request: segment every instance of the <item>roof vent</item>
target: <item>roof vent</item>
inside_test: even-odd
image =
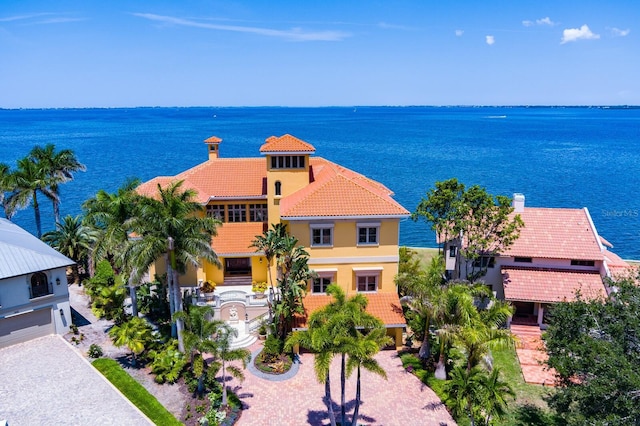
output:
[[[524,212],[525,202],[525,198],[524,194],[518,193],[514,193],[513,197],[512,206],[514,208],[514,212],[519,213],[520,213]]]

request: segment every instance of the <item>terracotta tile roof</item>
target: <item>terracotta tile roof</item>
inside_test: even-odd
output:
[[[222,139],[221,138],[214,136],[212,136],[208,138],[203,142],[208,143],[221,143],[222,141]]]
[[[406,323],[400,303],[398,295],[394,293],[367,293],[368,304],[366,310],[368,313],[377,317],[388,327],[395,326],[404,326]],[[294,320],[294,328],[307,328],[307,321],[310,315],[317,310],[325,306],[334,300],[332,296],[326,295],[307,294],[303,300],[303,305],[305,309],[305,316],[297,316]]]
[[[225,223],[217,229],[217,234],[212,241],[212,247],[218,256],[244,254],[255,254],[256,248],[249,247],[251,243],[257,235],[262,235],[264,230],[264,224],[259,222],[243,222],[241,223]]]
[[[157,183],[164,187],[171,182],[179,180],[184,180],[183,188],[190,188],[197,191],[197,201],[204,204],[208,202],[210,197],[219,198],[245,198],[266,197],[266,164],[264,158],[218,158],[200,164],[173,177],[157,177],[140,185],[137,190],[139,194],[154,195],[157,191]]]
[[[408,216],[409,212],[399,204],[391,197],[393,193],[383,185],[353,171],[340,166],[322,158],[311,158],[311,164],[314,181],[304,188],[282,199],[280,203],[280,213],[283,218],[291,217],[338,216]]]
[[[621,277],[625,277],[630,274],[634,275],[638,270],[637,266],[633,266],[622,259],[616,254],[607,250],[603,253],[608,267],[611,274],[612,278]]]
[[[502,254],[508,256],[513,256],[586,260],[602,260],[603,258],[596,233],[591,224],[586,209],[540,208],[525,208],[523,213],[519,213],[525,225],[520,231],[520,235],[516,242]]]
[[[575,293],[579,290],[583,298],[590,299],[606,297],[606,291],[601,277],[598,272],[567,270],[555,270],[535,268],[521,268],[503,267],[502,271],[505,299],[512,301],[526,301],[552,303],[575,300]]]
[[[260,153],[283,152],[303,152],[314,153],[315,149],[312,145],[288,134],[286,134],[280,137],[272,136],[266,139],[266,142],[260,148]]]

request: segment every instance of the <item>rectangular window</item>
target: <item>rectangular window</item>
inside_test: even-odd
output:
[[[532,263],[532,258],[530,257],[514,257],[514,262],[525,263]]]
[[[495,258],[491,256],[480,256],[479,258],[475,259],[473,263],[473,267],[478,268],[484,269],[485,268],[493,268],[495,265]]]
[[[225,206],[223,205],[208,205],[206,206],[207,216],[216,218],[224,222],[225,218]]]
[[[368,227],[358,227],[358,245],[374,244],[378,244],[378,227]]]
[[[456,252],[457,247],[455,246],[450,246],[449,251],[449,257],[454,258],[452,257],[456,257]]]
[[[271,169],[305,169],[305,156],[271,156]]]
[[[246,212],[245,205],[239,204],[228,205],[228,222],[246,222]]]
[[[312,227],[311,232],[311,246],[333,246],[332,235],[333,227],[325,227],[315,226],[317,227]]]
[[[326,293],[326,291],[327,287],[331,284],[333,280],[331,276],[320,276],[314,279],[313,278],[312,288],[312,292],[315,293]]]
[[[250,222],[267,222],[267,204],[250,204],[249,206]]]
[[[592,267],[595,266],[595,261],[589,260],[577,260],[573,259],[572,261],[571,259],[571,265],[574,266],[588,266]]]
[[[358,292],[373,292],[377,291],[377,287],[378,275],[357,275],[357,288]]]

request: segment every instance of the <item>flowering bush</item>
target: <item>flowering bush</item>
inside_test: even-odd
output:
[[[202,282],[200,289],[203,293],[209,293],[214,292],[215,289],[217,285],[215,282],[209,280]]]
[[[268,286],[266,282],[253,282],[252,285],[252,291],[256,293],[262,293],[266,290]]]

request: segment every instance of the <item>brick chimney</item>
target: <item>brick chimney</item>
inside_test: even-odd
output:
[[[514,193],[513,197],[512,206],[514,208],[514,212],[516,213],[520,213],[524,212],[525,202],[525,198],[524,194],[518,193]]]

